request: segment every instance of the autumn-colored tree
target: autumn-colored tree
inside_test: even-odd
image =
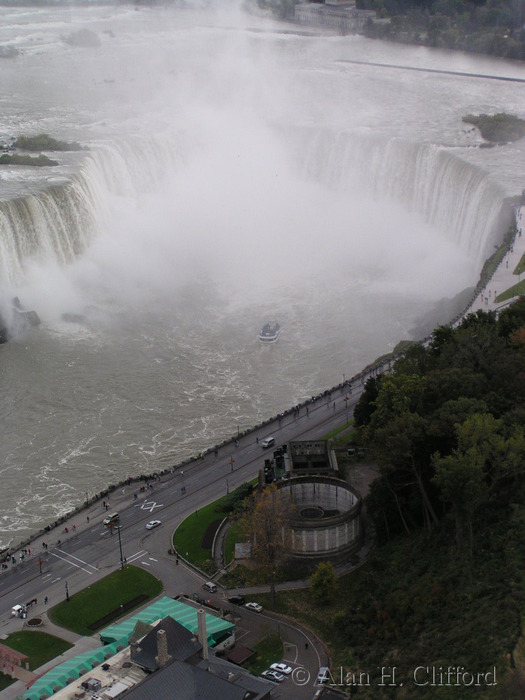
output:
[[[317,600],[323,603],[330,603],[335,597],[338,590],[338,579],[331,561],[326,562],[320,562],[310,578],[310,588],[312,593]]]
[[[252,547],[252,557],[266,572],[270,579],[271,601],[275,604],[275,575],[279,566],[290,552],[290,521],[293,511],[293,505],[288,494],[285,489],[278,490],[275,484],[271,484],[267,488],[254,492],[248,499],[241,521],[241,527],[245,535],[250,540]]]

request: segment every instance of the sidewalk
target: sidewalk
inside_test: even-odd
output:
[[[62,546],[90,528],[101,525],[108,512],[120,511],[134,503],[133,493],[144,496],[140,491],[141,483],[135,482],[128,486],[118,487],[109,497],[93,501],[87,506],[72,515],[65,516],[63,522],[54,525],[48,530],[35,535],[28,544],[13,551],[11,555],[17,560],[15,564],[8,562],[9,569],[18,569],[19,567],[34,566],[34,578],[40,576],[39,565],[38,567],[39,558],[58,546]],[[44,610],[43,601],[39,601],[38,605],[31,609],[31,615],[38,614],[40,610]],[[8,623],[2,626],[1,632],[6,633],[10,632]],[[30,552],[20,562],[20,554],[25,549]],[[152,477],[149,481],[159,486],[160,482],[155,482]],[[171,473],[161,479],[170,479]],[[152,492],[155,493],[155,485]],[[108,507],[104,507],[104,501]],[[147,493],[152,493],[148,489]],[[45,571],[45,561],[43,565]],[[12,628],[18,629],[18,626]]]
[[[514,241],[509,250],[495,272],[487,286],[476,299],[469,311],[474,313],[479,310],[488,311],[496,311],[505,308],[515,301],[517,296],[503,302],[496,302],[497,295],[504,292],[521,281],[521,276],[513,274],[514,271],[521,259],[525,254],[525,206],[520,206],[516,211],[516,221],[517,233]]]

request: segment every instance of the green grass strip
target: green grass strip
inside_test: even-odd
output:
[[[119,570],[73,595],[70,588],[70,601],[64,601],[50,610],[50,618],[54,623],[85,636],[90,636],[94,633],[90,626],[98,620],[118,609],[142,594],[146,595],[148,600],[152,599],[159,595],[163,589],[162,583],[148,572],[133,566],[126,566],[123,570]],[[128,609],[125,614],[129,613]]]
[[[496,301],[499,302],[505,301],[514,297],[525,294],[525,280],[517,283],[506,290],[497,296]]]
[[[202,567],[211,560],[211,547],[207,548],[202,546],[204,536],[209,526],[215,521],[220,521],[228,515],[228,511],[225,506],[229,501],[229,496],[225,496],[199,509],[185,519],[179,526],[174,535],[173,541],[175,549],[185,558],[197,566]]]
[[[204,537],[210,525],[216,521],[221,521],[229,515],[234,504],[241,501],[249,484],[254,485],[258,482],[254,479],[238,487],[228,494],[199,509],[185,519],[178,527],[173,538],[173,545],[178,553],[193,564],[210,573],[215,572],[215,567],[211,559],[212,554],[210,541],[209,546],[203,546]]]
[[[29,666],[31,670],[35,670],[52,659],[62,654],[73,646],[68,642],[55,636],[37,630],[14,632],[1,642],[12,649],[13,649],[28,656]]]

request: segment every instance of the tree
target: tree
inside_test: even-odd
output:
[[[466,548],[470,555],[472,551],[472,521],[477,508],[504,487],[505,492],[523,477],[523,461],[525,453],[525,442],[523,427],[515,424],[507,439],[503,434],[505,427],[502,421],[496,419],[488,413],[474,413],[456,426],[458,446],[449,456],[434,455],[432,460],[435,471],[433,481],[438,487],[444,501],[452,505],[456,524],[456,539],[459,550]]]
[[[459,551],[466,550],[470,562],[472,554],[473,542],[472,521],[475,511],[487,499],[487,491],[482,464],[471,454],[467,454],[456,451],[450,455],[443,457],[435,456],[433,460],[435,471],[434,482],[438,487],[445,502],[451,504],[455,518],[456,536],[456,542]]]
[[[290,551],[290,522],[293,512],[293,505],[286,489],[278,490],[275,484],[271,484],[268,488],[254,492],[247,500],[247,504],[241,519],[241,528],[252,544],[252,557],[266,572],[270,579],[271,595],[272,604],[275,604],[275,575],[278,568]]]
[[[381,381],[381,376],[377,378],[369,377],[366,382],[364,389],[354,409],[353,415],[356,427],[367,425],[370,421],[372,415],[375,410],[375,402],[377,398]]]
[[[328,561],[319,563],[315,571],[310,578],[310,589],[315,598],[322,603],[329,603],[335,598],[338,590],[338,580],[333,565]]]

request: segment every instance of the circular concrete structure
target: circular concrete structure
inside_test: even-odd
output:
[[[291,524],[291,544],[292,556],[310,559],[327,559],[338,560],[360,547],[362,534],[361,517],[362,498],[345,481],[328,476],[301,476],[291,478],[278,484],[278,493],[283,497],[289,497],[293,505],[293,514]]]

